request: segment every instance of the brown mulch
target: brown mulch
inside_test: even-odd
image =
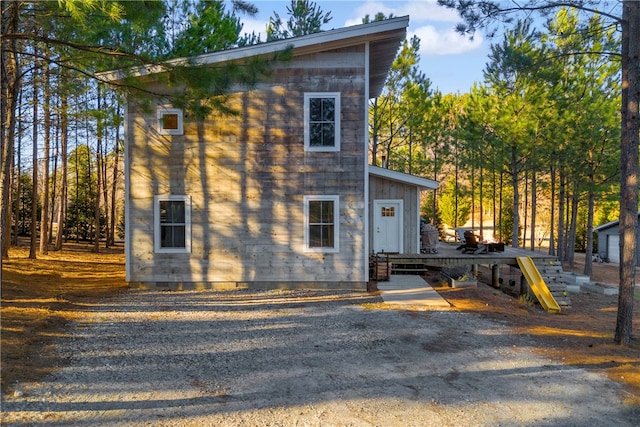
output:
[[[127,288],[124,275],[124,257],[122,245],[107,249],[101,248],[99,253],[93,253],[91,245],[77,244],[66,244],[61,252],[50,251],[46,256],[38,254],[36,260],[28,259],[29,249],[25,246],[10,248],[9,259],[2,259],[2,279],[0,311],[1,339],[0,361],[2,366],[1,379],[1,393],[6,393],[14,382],[35,381],[55,370],[62,362],[54,357],[52,346],[56,338],[65,336],[67,323],[79,317],[82,312],[95,303]]]

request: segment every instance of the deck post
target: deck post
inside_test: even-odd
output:
[[[522,274],[520,278],[520,296],[523,296],[527,298],[527,299],[531,299],[532,297],[530,288],[525,276]]]
[[[478,277],[479,272],[478,271],[478,264],[473,264],[471,268],[471,271],[474,277]]]
[[[492,267],[492,286],[495,288],[499,288],[500,286],[499,280],[500,276],[500,265],[498,264],[493,264]]]

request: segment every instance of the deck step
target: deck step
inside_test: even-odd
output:
[[[571,304],[568,286],[569,281],[568,281],[561,262],[557,260],[554,261],[540,262],[535,263],[552,296],[553,296],[560,307],[570,307]]]

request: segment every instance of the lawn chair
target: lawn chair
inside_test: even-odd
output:
[[[456,239],[460,242],[460,245],[455,249],[458,250],[464,249],[465,245],[465,239],[464,235],[468,232],[461,228],[456,228],[455,231],[455,235]]]
[[[486,244],[479,242],[479,236],[476,236],[470,229],[464,232],[464,243],[465,244],[461,245],[462,253],[471,253],[475,254],[488,253],[488,247]]]

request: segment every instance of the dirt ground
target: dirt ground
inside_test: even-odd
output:
[[[126,289],[124,278],[124,258],[121,247],[105,250],[98,254],[91,252],[88,246],[70,245],[60,252],[53,252],[36,260],[27,260],[28,248],[11,249],[9,260],[4,260],[2,266],[1,341],[2,393],[13,393],[12,384],[39,380],[66,362],[57,359],[51,347],[58,340],[68,336],[66,324],[79,318],[93,306]],[[504,322],[518,334],[536,337],[536,342],[542,343],[536,350],[539,354],[568,365],[607,375],[611,379],[623,385],[626,391],[625,404],[640,405],[640,341],[635,339],[631,347],[616,346],[612,341],[616,318],[617,297],[585,292],[571,295],[572,306],[558,315],[548,314],[535,305],[531,305],[482,283],[474,289],[453,289],[441,286],[438,272],[426,276],[439,293],[452,304],[453,310],[476,313],[483,317]],[[606,264],[595,264],[592,280],[605,283],[616,283],[618,272],[617,266]],[[636,290],[634,330],[640,329],[640,295]],[[581,272],[580,257],[574,267],[564,269]],[[488,282],[487,274],[481,272],[480,281]]]
[[[629,392],[629,401],[640,405],[640,342],[637,338],[637,332],[640,327],[640,290],[636,284],[633,326],[635,337],[630,348],[613,344],[617,312],[618,296],[608,296],[582,290],[580,294],[570,294],[571,307],[563,308],[561,313],[556,315],[545,313],[538,304],[532,306],[519,300],[516,292],[510,295],[487,285],[491,280],[490,271],[480,269],[478,288],[461,288],[457,289],[441,286],[438,272],[427,274],[425,278],[435,289],[457,309],[465,312],[476,312],[487,318],[506,321],[520,333],[535,336],[546,344],[537,349],[540,354],[549,356],[565,364],[583,368],[596,372],[604,372],[612,380],[623,384]],[[618,286],[618,264],[596,263],[590,276],[591,281]],[[574,266],[563,265],[564,271],[584,274],[584,254],[576,253]],[[508,268],[504,268],[501,272],[505,277],[509,274]],[[636,282],[640,275],[640,269],[636,269]],[[514,278],[519,278],[519,272],[513,271]]]

